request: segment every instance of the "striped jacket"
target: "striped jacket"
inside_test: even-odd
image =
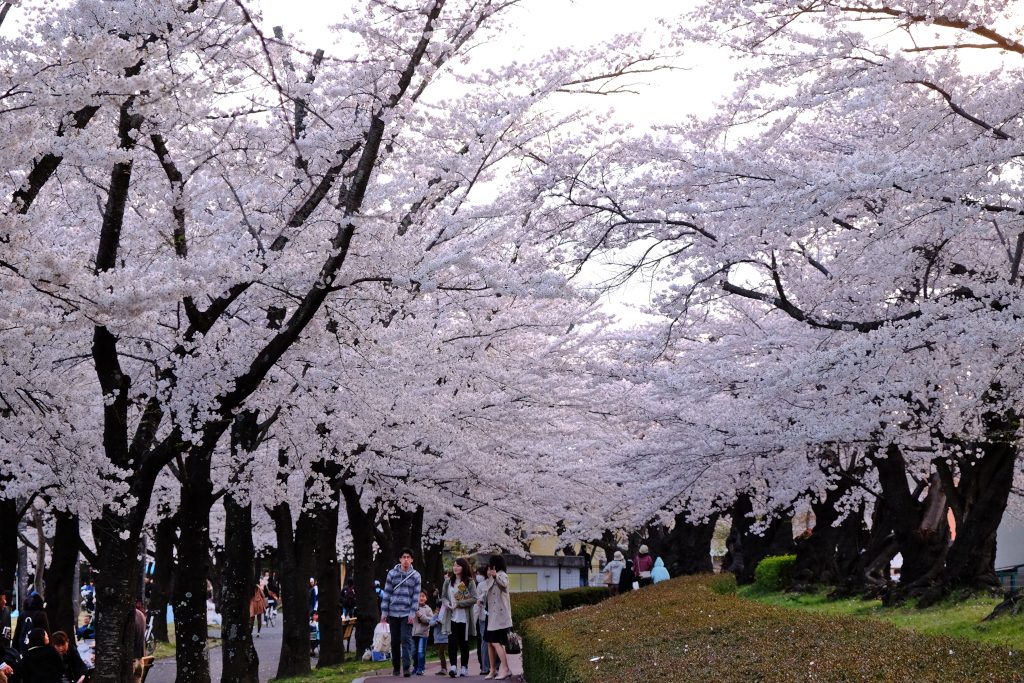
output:
[[[421,590],[421,578],[418,572],[411,568],[408,573],[402,572],[400,564],[389,571],[383,588],[381,607],[382,615],[393,617],[406,617],[415,615],[419,607],[419,594]]]

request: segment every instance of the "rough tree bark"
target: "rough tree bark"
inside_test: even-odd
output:
[[[283,630],[277,677],[282,678],[310,673],[308,578],[314,575],[314,564],[313,551],[316,540],[311,518],[306,511],[302,512],[294,526],[290,504],[283,502],[273,508],[270,513],[275,525],[280,572],[283,609]],[[279,472],[282,484],[287,485],[288,471],[287,453],[281,451]]]
[[[18,561],[18,540],[19,512],[17,500],[5,498],[0,500],[0,591],[12,591],[16,580]]]
[[[353,546],[353,570],[356,594],[358,619],[356,627],[356,643],[357,653],[362,653],[372,645],[373,631],[380,617],[379,608],[374,587],[374,559],[373,550],[377,512],[375,508],[363,509],[360,492],[354,485],[343,481],[340,485],[340,490],[344,500]]]
[[[46,577],[45,583],[46,589],[45,597],[47,617],[51,627],[51,633],[58,630],[72,635],[77,625],[75,618],[75,606],[79,593],[74,581],[75,569],[78,563],[80,536],[78,516],[65,512],[55,512],[56,523],[53,548],[50,564],[45,573]]]
[[[762,534],[755,534],[752,530],[756,520],[752,518],[753,507],[749,494],[741,493],[732,506],[732,527],[727,541],[728,557],[725,563],[726,570],[735,574],[737,582],[742,585],[752,583],[757,565],[762,559],[768,556],[788,554],[794,551],[794,545],[791,514],[776,514]]]
[[[674,525],[671,531],[666,531],[663,538],[660,554],[671,576],[681,576],[712,572],[711,543],[714,533],[718,515],[713,515],[710,519],[696,524],[687,520],[687,512],[683,511],[676,515]]]
[[[174,616],[176,639],[176,683],[210,683],[207,614],[207,582],[209,574],[209,518],[214,499],[212,482],[210,476],[211,458],[208,452],[196,451],[185,459],[182,470],[181,500],[177,516],[180,529],[180,541],[177,548],[178,565],[173,594]]]
[[[250,612],[250,600],[253,594],[255,555],[252,534],[251,503],[247,495],[238,501],[231,492],[244,487],[243,482],[249,478],[250,460],[241,454],[254,451],[259,442],[259,427],[256,413],[244,410],[236,417],[231,430],[232,470],[229,480],[229,490],[223,500],[226,515],[225,544],[223,563],[221,599],[222,621],[222,683],[258,683],[259,657],[253,642]]]
[[[996,537],[1011,491],[1017,460],[1017,450],[1015,446],[1017,420],[988,416],[987,424],[990,440],[976,446],[981,450],[980,458],[970,455],[957,457],[959,481],[955,481],[948,464],[944,461],[936,461],[937,471],[955,520],[957,533],[949,547],[940,582],[921,599],[924,604],[929,604],[958,589],[973,590],[998,589],[999,583],[995,570]]]
[[[894,604],[923,590],[941,574],[949,540],[949,527],[946,515],[946,497],[937,474],[933,474],[925,486],[918,485],[914,491],[909,490],[906,464],[900,448],[895,445],[889,445],[883,458],[874,453],[870,456],[876,468],[885,503],[885,521],[891,530],[898,550],[903,558],[900,583],[886,592],[883,599],[888,604]]]
[[[158,642],[169,643],[169,631],[167,623],[167,610],[172,594],[175,569],[174,549],[178,541],[177,530],[177,519],[175,514],[170,514],[170,510],[163,509],[155,531],[155,552],[150,609],[159,612],[154,620],[153,635]]]
[[[334,666],[344,661],[344,643],[340,607],[340,584],[341,574],[336,547],[339,521],[340,485],[340,467],[333,463],[320,463],[314,469],[319,469],[329,483],[333,498],[328,502],[319,503],[314,509],[316,538],[314,559],[316,575],[319,586],[319,619],[321,639],[317,668]]]

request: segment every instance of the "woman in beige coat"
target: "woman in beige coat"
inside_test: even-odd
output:
[[[487,578],[480,586],[481,599],[480,603],[487,611],[487,628],[484,638],[489,650],[489,657],[492,664],[491,671],[484,679],[503,680],[507,679],[511,676],[506,649],[512,625],[512,621],[508,582],[507,568],[504,559],[501,555],[494,555],[488,563]],[[493,662],[500,661],[500,668],[496,672]]]

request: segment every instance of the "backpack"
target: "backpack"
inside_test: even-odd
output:
[[[23,645],[27,647],[29,644],[29,635],[33,628],[33,620],[31,616],[25,616],[23,624]]]

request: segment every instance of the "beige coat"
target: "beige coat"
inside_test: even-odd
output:
[[[494,578],[489,578],[480,585],[480,591],[483,596],[484,605],[487,612],[487,630],[491,631],[508,628],[513,626],[508,588],[508,575],[504,572],[498,572]]]

